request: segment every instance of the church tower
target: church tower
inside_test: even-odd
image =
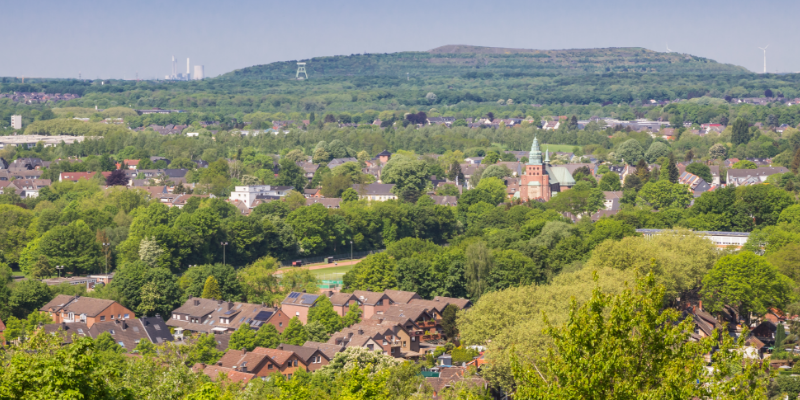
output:
[[[520,197],[523,202],[527,201],[538,200],[548,201],[551,196],[549,177],[546,169],[546,165],[542,160],[542,153],[539,147],[538,140],[535,136],[529,155],[529,161],[526,165],[524,174],[521,178],[520,187]],[[549,151],[548,153],[546,162],[549,162]]]

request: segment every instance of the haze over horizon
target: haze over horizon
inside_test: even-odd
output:
[[[760,28],[791,26],[800,9],[800,2],[772,1],[767,5],[742,0],[694,2],[680,0],[667,5],[618,0],[600,3],[577,0],[554,2],[509,0],[486,3],[473,0],[429,2],[422,1],[373,3],[357,0],[333,3],[313,0],[299,4],[281,2],[244,0],[233,5],[209,0],[158,2],[149,0],[107,3],[91,0],[79,0],[67,3],[44,0],[36,2],[16,2],[3,6],[7,17],[0,27],[0,43],[7,57],[0,58],[0,76],[70,78],[118,78],[162,79],[171,72],[171,56],[176,56],[179,72],[185,72],[187,56],[193,65],[204,65],[207,78],[253,65],[322,56],[409,51],[424,51],[450,44],[550,50],[555,49],[616,47],[642,47],[657,51],[671,50],[742,66],[759,73],[763,69],[763,54],[758,48],[767,45],[768,72],[800,72],[800,44],[782,30]]]

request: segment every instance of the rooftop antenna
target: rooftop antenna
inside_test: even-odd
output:
[[[305,67],[306,63],[304,62],[297,62],[298,68],[296,75],[296,80],[301,80],[308,79],[308,76]],[[302,73],[305,77],[304,78],[300,76]]]
[[[769,45],[768,45],[763,48],[758,47],[763,51],[764,55],[764,62],[763,71],[766,75],[767,71],[766,56],[766,49],[767,49]]]

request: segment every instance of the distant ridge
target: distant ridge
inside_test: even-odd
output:
[[[330,77],[359,77],[380,76],[401,78],[408,74],[416,77],[437,76],[459,76],[490,73],[516,77],[529,76],[548,76],[614,73],[718,74],[752,74],[745,68],[729,64],[723,64],[706,58],[673,52],[669,53],[634,47],[550,50],[521,49],[464,45],[446,45],[422,52],[403,52],[383,54],[357,54],[345,56],[316,57],[308,60],[307,70],[311,79]],[[248,80],[292,79],[296,73],[296,60],[243,68],[223,75],[216,79]]]

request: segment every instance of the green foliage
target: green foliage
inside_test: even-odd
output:
[[[280,344],[281,340],[280,334],[275,326],[268,323],[261,326],[256,333],[255,338],[255,347],[276,348]]]
[[[618,174],[611,172],[607,172],[609,173],[605,173],[598,184],[598,188],[602,191],[620,191],[621,189],[620,178]]]
[[[515,360],[514,375],[518,385],[516,395],[521,398],[532,399],[566,398],[573,399],[590,397],[618,399],[646,397],[661,398],[689,398],[693,397],[730,398],[752,398],[765,396],[769,377],[765,364],[743,361],[743,354],[733,350],[744,345],[744,334],[736,344],[730,336],[719,332],[698,342],[688,341],[693,325],[691,319],[680,320],[680,314],[674,310],[662,310],[664,290],[656,287],[652,278],[639,281],[635,290],[627,289],[615,296],[604,294],[598,287],[594,290],[591,298],[585,305],[571,304],[569,321],[564,325],[547,322],[546,334],[552,339],[553,344],[540,368],[527,362],[523,365]],[[708,375],[704,355],[710,353],[718,345],[722,349],[712,353],[712,363],[716,373]]]
[[[384,253],[379,253],[370,255],[361,260],[354,268],[346,273],[343,278],[343,283],[348,291],[358,290],[381,291],[395,288],[397,285],[395,274],[396,261],[388,255]]]
[[[730,167],[733,169],[756,169],[758,166],[754,163],[752,161],[746,160],[740,160],[735,163]]]
[[[185,363],[188,366],[192,366],[197,363],[209,364],[213,364],[222,357],[223,353],[216,348],[217,344],[213,334],[199,334],[196,339],[191,339],[187,345],[186,358]]]
[[[334,311],[333,306],[328,297],[324,295],[321,295],[310,309],[308,313],[307,323],[310,324],[316,322],[322,325],[324,329],[328,334],[332,334],[342,329],[342,318]]]
[[[391,190],[400,198],[410,202],[415,202],[422,193],[429,181],[429,175],[427,169],[426,162],[401,155],[395,155],[386,165],[383,169],[381,174],[381,178],[384,183],[392,183],[396,186]]]
[[[8,302],[13,314],[18,318],[23,318],[31,313],[36,311],[50,301],[52,297],[49,287],[43,282],[29,279],[13,284]]]
[[[630,139],[622,143],[617,149],[616,155],[618,159],[620,159],[627,163],[631,165],[635,164],[644,157],[644,150],[641,145],[638,141],[634,139]]]
[[[692,199],[692,195],[686,185],[672,183],[668,180],[660,180],[656,182],[649,182],[643,186],[639,193],[640,197],[654,208],[658,209],[675,208],[684,208],[688,206]]]
[[[111,334],[107,332],[103,332],[96,337],[94,346],[95,350],[108,352],[119,353],[124,352],[123,348],[115,341]]]
[[[201,296],[202,298],[211,299],[215,299],[222,300],[222,294],[220,290],[219,285],[216,279],[212,276],[208,276],[205,282],[202,295]]]
[[[360,308],[356,302],[351,302],[349,306],[348,305],[348,310],[342,320],[342,327],[349,327],[360,322],[361,320],[361,316],[363,312]]]
[[[228,349],[245,350],[252,351],[256,346],[256,332],[251,329],[248,323],[242,323],[239,327],[231,336],[229,340]]]
[[[727,305],[736,308],[740,315],[747,317],[751,313],[763,315],[769,307],[782,308],[794,300],[792,289],[794,285],[791,279],[782,274],[762,257],[746,251],[736,255],[729,255],[721,258],[703,279],[703,288],[700,293],[707,302],[709,309],[716,311]]]
[[[295,315],[289,322],[283,332],[281,336],[281,343],[296,345],[300,346],[304,344],[308,339],[307,333],[305,329],[299,319]]]
[[[701,178],[709,184],[713,182],[713,178],[710,169],[707,165],[698,162],[694,162],[687,165],[686,167],[686,171],[695,175]]]
[[[458,311],[458,307],[453,304],[448,304],[442,312],[442,319],[441,323],[443,331],[446,337],[451,340],[455,338],[458,334],[458,330],[456,322],[456,315]]]

